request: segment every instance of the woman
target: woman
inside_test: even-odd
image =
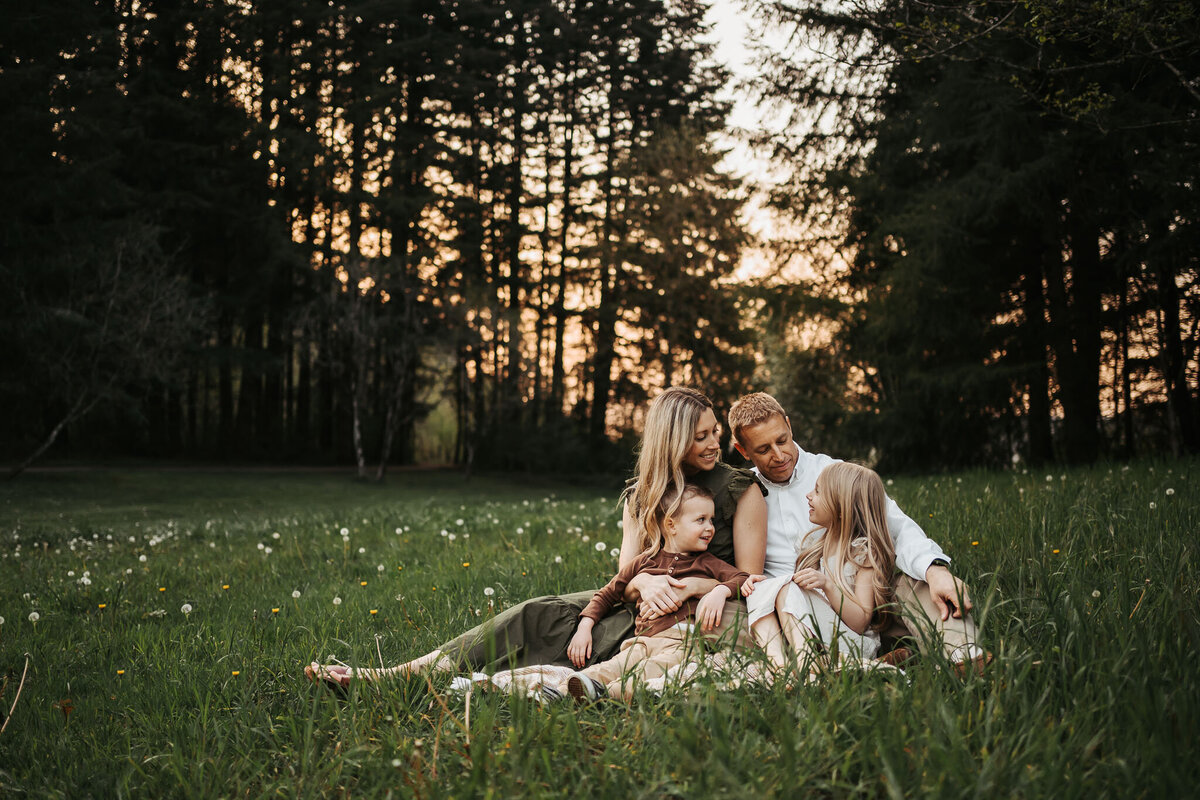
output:
[[[637,534],[669,486],[680,492],[687,481],[706,487],[715,497],[715,533],[708,551],[750,574],[762,573],[766,547],[766,517],[765,490],[750,471],[733,468],[720,460],[719,426],[710,400],[700,392],[684,387],[670,387],[655,399],[648,410],[637,466],[637,477],[628,482],[624,493],[623,534],[618,567],[630,563],[647,545]],[[382,669],[354,669],[340,665],[311,664],[305,671],[309,677],[345,686],[354,678],[377,680],[429,670],[457,672],[465,667],[488,672],[534,664],[570,665],[567,648],[581,612],[594,595],[593,590],[565,595],[534,598],[507,609],[492,619],[412,661]],[[711,591],[714,581],[678,581],[666,576],[641,575],[626,588],[625,600],[639,600],[658,615],[676,610],[684,599]],[[610,659],[633,630],[633,615],[623,606],[594,625],[592,663]],[[728,603],[727,611],[740,605]]]

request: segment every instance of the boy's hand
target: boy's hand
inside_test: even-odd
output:
[[[578,668],[584,667],[591,655],[593,641],[590,628],[585,629],[581,627],[573,636],[567,648],[567,654],[572,663]]]
[[[825,590],[828,584],[828,577],[823,573],[818,570],[810,568],[806,568],[793,574],[792,582],[801,588],[812,591]]]
[[[767,577],[761,574],[755,574],[748,577],[741,587],[741,592],[742,596],[747,597],[754,591],[754,585]]]
[[[696,614],[696,619],[702,631],[710,631],[719,626],[722,618],[725,601],[730,596],[730,591],[726,585],[719,585],[703,597],[697,607]]]

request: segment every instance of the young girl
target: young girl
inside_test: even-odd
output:
[[[714,535],[714,501],[710,490],[688,483],[681,491],[669,486],[646,520],[641,539],[650,545],[600,590],[580,614],[578,627],[566,650],[574,665],[581,668],[592,654],[592,628],[621,598],[627,585],[638,575],[659,575],[681,580],[692,577],[713,578],[720,583],[702,599],[689,598],[674,611],[656,616],[648,603],[639,601],[634,637],[622,643],[620,652],[614,657],[572,674],[560,689],[579,699],[594,699],[604,696],[630,697],[633,683],[663,675],[666,670],[684,660],[688,636],[696,623],[707,629],[720,621],[726,601],[750,576],[706,551]]]
[[[810,522],[819,527],[803,538],[793,574],[769,578],[758,574],[747,579],[741,590],[748,598],[751,631],[776,665],[783,667],[788,661],[783,639],[792,648],[796,662],[807,670],[821,649],[843,657],[865,659],[873,657],[879,645],[878,631],[891,621],[887,607],[892,601],[891,579],[895,563],[894,546],[887,527],[885,490],[879,476],[869,468],[841,461],[824,468],[808,497]]]

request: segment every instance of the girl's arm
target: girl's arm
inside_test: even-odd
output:
[[[793,583],[804,589],[822,592],[825,599],[840,617],[846,626],[860,635],[865,633],[869,627],[876,603],[873,586],[874,570],[868,567],[860,567],[855,578],[855,588],[852,596],[844,595],[835,582],[831,580],[822,572],[809,568],[796,572],[793,576]]]

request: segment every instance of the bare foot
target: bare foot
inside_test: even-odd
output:
[[[352,668],[340,665],[323,665],[313,662],[304,668],[305,674],[310,681],[322,683],[328,687],[340,690],[344,690],[348,688],[352,679],[356,677],[366,677],[364,676],[356,676]]]

